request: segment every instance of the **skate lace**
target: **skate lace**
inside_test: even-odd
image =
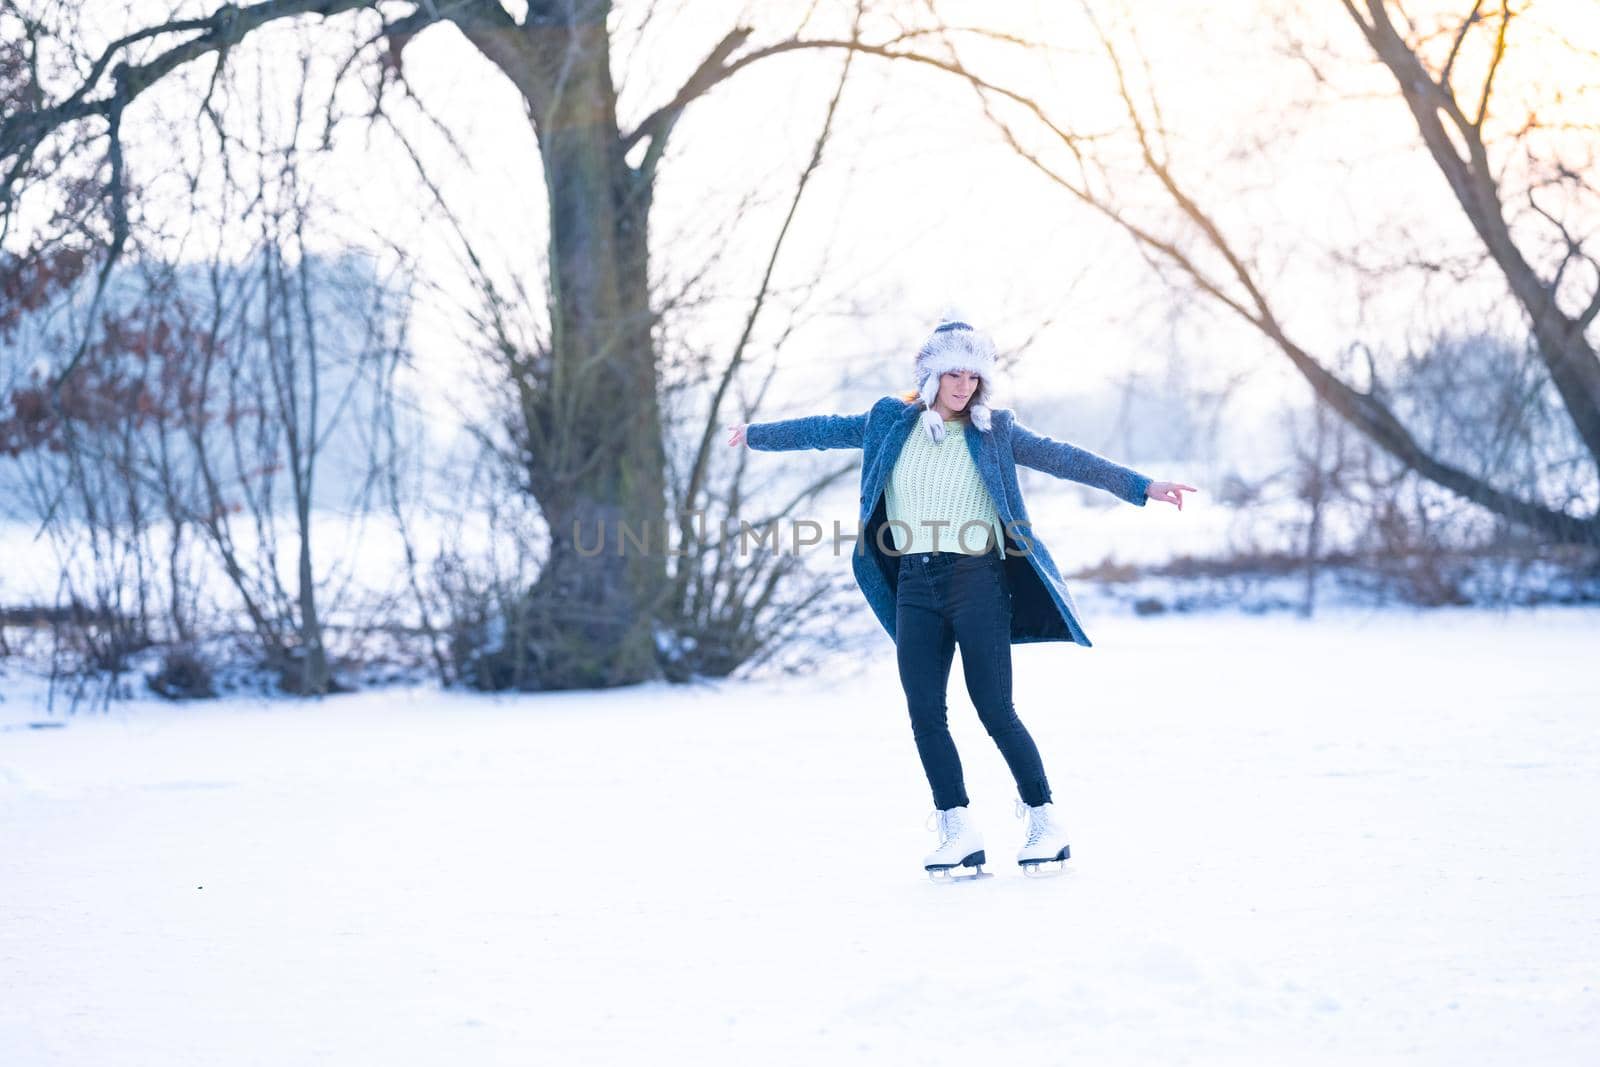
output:
[[[938,848],[942,848],[960,834],[962,826],[960,816],[955,814],[938,809],[934,809],[925,823],[925,828],[931,831],[937,829],[939,836]]]
[[[1034,847],[1049,833],[1054,830],[1049,811],[1045,806],[1030,807],[1019,798],[1016,802],[1016,813],[1019,818],[1026,814],[1029,820],[1028,831],[1024,847]]]

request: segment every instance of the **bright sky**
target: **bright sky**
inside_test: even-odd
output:
[[[981,115],[970,90],[951,77],[898,64],[857,61],[825,167],[812,185],[780,265],[773,331],[796,290],[821,275],[806,312],[814,318],[777,355],[800,407],[827,405],[845,367],[861,375],[855,403],[907,385],[911,353],[941,309],[954,302],[989,327],[1003,347],[1019,345],[1046,319],[1055,323],[1028,348],[1012,381],[1012,400],[1093,389],[1136,367],[1159,375],[1180,349],[1196,385],[1249,374],[1245,404],[1261,408],[1304,390],[1260,340],[1228,318],[1173,298],[1128,240],[1010,153]],[[1417,248],[1475,250],[1436,172],[1418,154],[1411,119],[1363,48],[1336,0],[1243,4],[1221,0],[1144,0],[1130,25],[1100,4],[1123,47],[1131,26],[1150,65],[1179,174],[1263,265],[1283,315],[1313,351],[1330,354],[1360,332],[1393,338],[1483,304],[1482,293],[1374,287],[1333,266],[1323,249],[1358,244],[1371,262],[1399,258]],[[719,243],[727,245],[685,337],[720,353],[728,352],[834,85],[839,55],[771,59],[746,70],[694,106],[674,136],[652,221],[657,274],[671,282],[695,272]],[[435,179],[492,265],[539,284],[546,230],[540,164],[520,100],[503,77],[450,27],[433,28],[406,49],[406,72],[424,105],[447,120],[468,161],[459,162],[421,122],[406,121]],[[431,396],[446,397],[461,380],[462,355],[449,302],[468,298],[455,267],[455,242],[390,135],[353,121],[313,176],[352,216],[343,233],[377,232],[420,257],[444,294],[421,307],[415,329]],[[1076,3],[945,3],[938,6],[951,26],[981,26],[1055,44],[1032,53],[960,35],[963,56],[985,76],[1037,98],[1063,126],[1113,136],[1110,158],[1127,160],[1126,123]],[[616,55],[625,124],[662,102],[742,13],[766,40],[790,30],[809,3],[694,1],[692,17],[659,13],[638,41],[633,29],[646,4],[618,4]],[[1543,0],[1515,24],[1512,55],[1496,85],[1507,107],[1532,96],[1555,108],[1553,87],[1567,87],[1564,107],[1593,114],[1592,65],[1551,42],[1553,27],[1600,46],[1600,6],[1587,0]],[[261,36],[270,63],[237,59],[246,76],[232,114],[243,123],[254,87],[282,113],[301,73],[290,63],[296,30]],[[1128,171],[1117,171],[1116,190],[1158,223],[1171,216]],[[193,94],[175,89],[141,105],[193,122]],[[1291,36],[1300,38],[1334,88],[1317,90],[1305,63],[1286,54]],[[155,133],[133,165],[151,179],[170,150]],[[372,31],[371,21],[330,20],[345,41]],[[160,187],[175,210],[188,195],[172,172]],[[202,222],[187,247],[197,255],[216,230]],[[1483,52],[1469,48],[1459,63],[1464,75],[1482,67]],[[1412,17],[1463,6],[1412,1]],[[840,35],[844,24],[819,17],[814,35]],[[907,2],[898,9],[913,20],[926,5]],[[1592,152],[1593,133],[1568,138]],[[741,200],[757,202],[735,226]]]

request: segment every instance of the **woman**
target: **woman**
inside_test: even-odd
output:
[[[960,645],[966,686],[983,724],[1008,764],[1020,794],[1017,811],[1029,821],[1018,861],[1026,875],[1060,870],[1069,853],[1037,747],[1012,707],[1011,644],[1064,640],[1091,646],[1056,564],[1032,529],[1015,475],[1016,463],[1099,487],[1141,507],[1150,498],[1182,506],[1181,491],[1198,491],[1186,484],[1155,481],[1085,450],[1035,434],[1016,421],[1010,409],[994,407],[995,346],[987,336],[959,319],[945,319],[915,355],[915,392],[881,398],[868,412],[852,416],[826,415],[730,427],[729,445],[761,450],[863,448],[860,534],[852,560],[857,582],[897,648],[898,665],[919,755],[933,794],[940,844],[923,862],[934,881],[983,876],[984,842],[969,816],[961,765],[947,725],[946,694],[954,647]]]

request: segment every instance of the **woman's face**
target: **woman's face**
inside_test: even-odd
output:
[[[942,407],[953,413],[960,413],[965,409],[981,383],[981,377],[971,371],[959,370],[942,373],[938,399]]]

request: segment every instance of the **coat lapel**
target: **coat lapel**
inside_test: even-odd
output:
[[[907,405],[899,414],[898,419],[889,429],[881,448],[868,458],[872,465],[868,472],[860,505],[861,519],[864,524],[869,520],[897,460],[910,434],[919,423],[920,410],[914,405]]]

